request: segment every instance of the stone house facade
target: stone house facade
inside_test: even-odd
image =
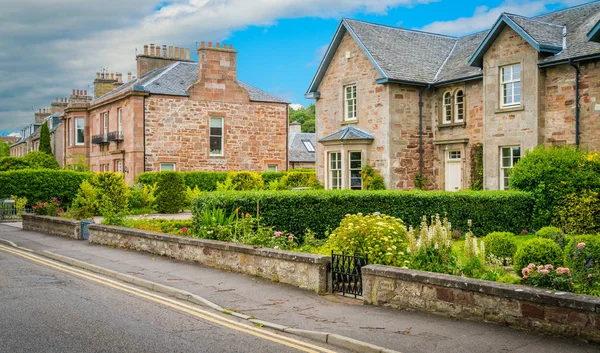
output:
[[[288,102],[237,80],[236,52],[231,46],[203,44],[198,50],[199,63],[190,60],[189,49],[150,45],[144,47],[144,53],[137,56],[138,78],[129,77],[124,83],[120,74],[99,73],[94,83],[95,91],[93,99],[80,91],[75,91],[64,114],[67,165],[80,158],[87,158],[91,171],[112,171],[124,173],[126,182],[132,184],[140,173],[167,170],[190,171],[214,171],[247,170],[254,171],[287,170],[287,126]]]
[[[384,176],[387,187],[393,189],[416,189],[416,176],[422,175],[426,188],[453,191],[470,188],[473,174],[478,174],[476,155],[482,154],[483,189],[507,189],[510,170],[525,152],[538,145],[577,145],[594,150],[600,148],[600,104],[595,103],[600,95],[600,3],[595,2],[531,18],[503,13],[490,30],[458,38],[345,19],[341,22],[305,97],[316,99],[317,175],[327,188],[363,188],[358,173],[366,164],[371,166]]]

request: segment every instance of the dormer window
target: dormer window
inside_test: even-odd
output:
[[[501,107],[507,107],[519,105],[521,104],[521,82],[520,63],[515,65],[506,66],[501,68],[501,85],[500,89],[501,99]]]
[[[446,92],[444,95],[443,102],[443,123],[451,123],[452,121],[452,97],[450,92]]]
[[[458,90],[455,95],[455,116],[454,118],[455,122],[459,123],[464,121],[464,94],[462,90]]]

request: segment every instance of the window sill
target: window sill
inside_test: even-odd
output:
[[[464,127],[466,126],[466,122],[464,120],[463,122],[447,123],[438,123],[438,129],[450,128],[455,127]]]
[[[518,105],[520,106],[506,107],[500,108],[495,111],[496,114],[512,112],[523,111],[525,109],[523,105]]]
[[[212,159],[222,159],[226,158],[225,155],[209,155],[209,158]]]
[[[341,122],[341,126],[342,125],[357,124],[358,123],[358,119],[353,119],[355,120],[345,120]]]

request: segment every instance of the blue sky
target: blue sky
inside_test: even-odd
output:
[[[84,1],[62,0],[29,0],[26,5],[20,0],[5,0],[0,15],[0,85],[0,133],[17,131],[33,121],[33,112],[48,107],[55,97],[68,97],[72,89],[90,89],[96,72],[105,67],[110,72],[135,72],[135,53],[141,51],[145,43],[165,44],[193,49],[198,41],[228,42],[238,50],[238,79],[293,102],[305,105],[310,103],[303,96],[340,21],[344,17],[450,35],[464,35],[489,28],[503,11],[531,16],[588,2],[584,0],[491,0],[469,1],[443,0],[141,0],[96,0]]]

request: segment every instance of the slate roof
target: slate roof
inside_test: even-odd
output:
[[[345,141],[356,140],[374,140],[374,137],[370,134],[352,126],[347,126],[321,139],[319,142]]]
[[[316,133],[291,133],[289,136],[289,162],[316,162],[315,152],[309,152],[303,142],[303,140],[307,140],[311,142],[314,148],[316,149]]]
[[[486,39],[491,41],[496,27],[489,30],[457,38],[443,35],[386,26],[355,20],[343,19],[307,92],[307,98],[314,98],[310,95],[317,92],[319,84],[344,34],[348,32],[363,50],[381,75],[380,83],[389,82],[405,82],[424,86],[428,84],[441,84],[453,81],[481,77],[482,72],[472,58],[485,43]],[[600,20],[600,2],[597,1],[530,18],[514,14],[504,13],[500,16],[496,24],[509,25],[514,28],[539,50],[551,54],[539,60],[540,66],[562,63],[574,59],[600,54],[600,43],[587,40],[588,32],[591,36],[597,32],[600,41],[600,25],[596,25]],[[563,31],[566,27],[566,47],[563,47]]]
[[[94,100],[92,104],[114,96],[129,90],[144,91],[153,94],[160,94],[176,96],[189,96],[188,88],[198,80],[198,68],[197,63],[177,62],[167,66],[153,70],[135,80],[124,84],[116,88],[104,95]],[[269,102],[278,103],[288,103],[287,101],[245,83],[238,81],[241,87],[247,90],[251,101]]]

